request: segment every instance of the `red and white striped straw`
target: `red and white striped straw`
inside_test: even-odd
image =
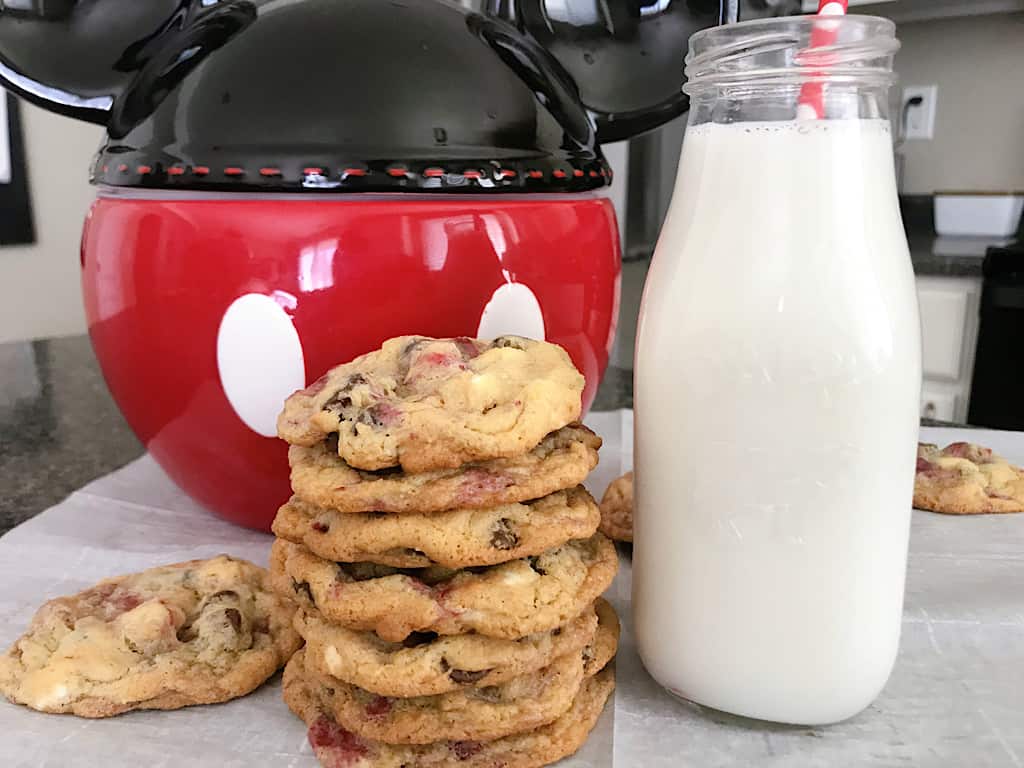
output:
[[[797,115],[798,119],[820,119],[825,116],[823,83],[819,81],[803,83],[798,102]],[[837,21],[819,20],[813,24],[810,41],[810,48],[824,47],[832,44],[836,41],[839,25]],[[841,16],[846,14],[849,0],[819,0],[818,17]]]

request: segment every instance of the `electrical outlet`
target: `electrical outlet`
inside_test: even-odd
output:
[[[903,127],[903,135],[905,139],[932,139],[934,135],[937,95],[937,85],[925,85],[923,86],[904,86],[903,91],[902,109]],[[917,98],[921,99],[920,103],[916,103]]]

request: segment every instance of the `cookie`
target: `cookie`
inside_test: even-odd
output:
[[[309,685],[313,686],[328,715],[344,728],[362,738],[397,744],[426,744],[442,740],[490,740],[543,726],[558,718],[568,710],[582,683],[584,663],[579,652],[558,658],[546,668],[499,685],[455,691],[439,695],[408,698],[389,698],[376,695],[334,679],[311,675],[308,664],[306,670]]]
[[[209,560],[178,563],[104,581],[76,595],[52,600],[40,607],[27,631],[0,661],[0,691],[12,701],[46,712],[71,713],[85,717],[105,717],[137,709],[168,709],[226,701],[249,693],[275,673],[302,643],[292,626],[293,606],[270,591],[266,571],[248,562],[222,556]]]
[[[631,470],[614,481],[608,486],[600,504],[601,518],[600,531],[615,541],[633,542],[633,474]]]
[[[304,651],[306,676],[329,715],[341,726],[362,738],[396,744],[426,744],[442,740],[491,740],[546,725],[565,713],[578,693],[587,670],[594,674],[611,660],[617,647],[618,622],[605,620],[592,643],[584,648],[558,657],[547,667],[496,685],[467,687],[444,694],[401,698],[380,696],[318,672],[310,662],[308,648]]]
[[[314,612],[298,611],[294,626],[306,641],[306,665],[321,674],[328,675],[383,696],[402,697],[434,695],[465,688],[496,685],[545,667],[558,657],[585,649],[593,643],[599,618],[593,609],[589,609],[563,626],[514,640],[489,638],[474,634],[447,636],[428,634],[411,635],[404,643],[387,643],[371,632],[356,632],[326,622]],[[602,608],[607,604],[600,599],[596,602],[606,625],[613,621]],[[617,622],[612,628],[617,638]]]
[[[339,456],[351,466],[368,471],[398,466],[411,473],[458,467],[468,462],[521,455],[533,449],[546,435],[579,419],[584,380],[562,347],[509,335],[490,342],[466,338],[440,339],[412,336],[390,339],[381,348],[331,370],[311,386],[290,396],[278,420],[278,434],[291,444],[312,446],[337,433]]]
[[[919,444],[913,503],[916,508],[950,514],[1011,513],[1024,511],[1024,470],[1012,465],[989,449],[965,442],[958,442],[941,449],[931,444]]]
[[[560,489],[573,487],[582,482],[597,465],[601,439],[583,425],[573,424],[549,434],[533,449],[521,455],[468,464],[455,468],[411,474],[391,469],[375,472],[354,469],[338,457],[336,436],[309,446],[290,446],[291,484],[296,495],[310,503],[344,512],[375,511],[397,513],[423,513],[470,507],[487,507],[539,498]]]
[[[585,680],[567,712],[548,725],[488,742],[470,741],[443,741],[422,745],[395,745],[362,738],[340,726],[329,714],[329,705],[321,701],[315,687],[308,682],[303,665],[303,652],[299,651],[286,666],[283,685],[285,703],[309,726],[308,739],[320,763],[327,768],[448,768],[453,765],[469,768],[541,768],[572,754],[580,748],[595,725],[614,686],[614,670],[609,666]]]
[[[272,529],[278,537],[302,544],[319,557],[344,562],[373,562],[400,568],[426,567],[436,563],[449,568],[457,568],[490,565],[539,554],[570,539],[588,538],[596,532],[600,519],[600,510],[582,485],[529,502],[508,504],[482,509],[466,509],[426,514],[342,513],[313,506],[294,498],[280,508]]]
[[[585,662],[584,675],[590,677],[602,669],[610,662],[617,652],[621,629],[618,617],[610,603],[602,598],[595,601],[594,607],[598,617],[598,628],[593,642],[586,647],[583,652],[583,658]]]
[[[445,635],[473,632],[490,637],[515,639],[561,626],[584,611],[611,583],[618,566],[614,545],[599,532],[589,539],[569,542],[539,555],[479,569],[448,570],[437,566],[421,569],[399,569],[367,563],[345,564],[318,558],[302,546],[278,539],[271,549],[271,578],[276,590],[297,600],[304,607],[318,609],[325,619],[356,630],[374,630],[383,639],[398,643],[414,632],[434,632]]]

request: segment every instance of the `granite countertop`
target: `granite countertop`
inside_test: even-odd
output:
[[[86,336],[0,345],[0,488],[0,533],[56,503],[86,483],[125,464],[141,455],[144,450],[129,428],[109,394]]]
[[[87,336],[0,345],[0,489],[0,534],[56,503],[85,484],[120,467],[143,454],[144,449],[129,428],[109,394]],[[610,367],[598,392],[593,408],[599,411],[633,407],[632,370]]]
[[[908,233],[908,240],[914,272],[919,276],[937,276],[981,278],[985,248],[994,243],[982,238],[942,238],[930,231]]]
[[[900,198],[901,211],[915,273],[920,276],[935,276],[981,278],[986,249],[992,245],[1002,245],[1008,240],[985,237],[946,237],[937,235],[934,225],[934,198],[929,195],[905,195]]]

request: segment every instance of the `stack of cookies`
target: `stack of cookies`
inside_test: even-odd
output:
[[[600,510],[580,483],[597,464],[600,439],[578,423],[583,379],[561,347],[511,336],[492,341],[403,337],[387,341],[381,349],[338,367],[288,400],[278,422],[279,434],[289,442],[294,495],[275,519],[271,569],[273,588],[298,603],[295,626],[306,642],[287,665],[284,682],[286,704],[308,724],[311,743],[324,766],[543,766],[575,752],[586,739],[615,683],[610,663],[618,642],[618,620],[601,595],[615,576],[617,561],[613,545],[599,530]]]

